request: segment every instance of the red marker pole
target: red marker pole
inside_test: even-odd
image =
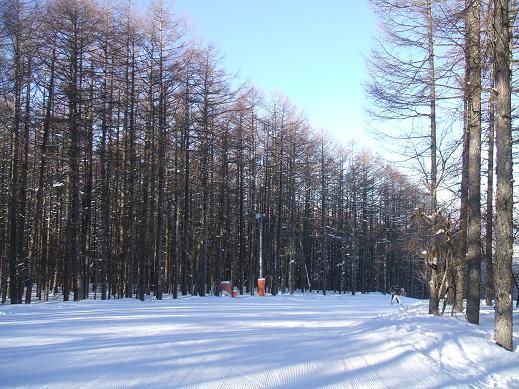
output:
[[[260,296],[265,296],[265,278],[258,278],[258,291],[257,295]]]

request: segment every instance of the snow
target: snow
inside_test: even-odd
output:
[[[492,310],[482,306],[481,326],[467,324],[464,319],[449,316],[433,317],[427,314],[427,302],[403,297],[401,305],[390,305],[390,295],[323,295],[303,294],[257,297],[187,297],[157,301],[151,298],[143,302],[131,299],[102,301],[58,302],[0,306],[0,388],[140,388],[144,387],[165,388],[310,388],[323,387],[358,388],[454,388],[475,387],[519,388],[519,332],[514,333],[515,352],[506,352],[492,342],[493,320]],[[519,318],[517,309],[513,317]]]

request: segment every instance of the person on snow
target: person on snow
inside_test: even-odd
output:
[[[400,288],[397,286],[393,286],[391,289],[391,304],[392,306],[395,300],[399,305],[401,303],[399,295],[400,295]]]

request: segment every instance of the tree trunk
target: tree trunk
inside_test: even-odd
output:
[[[509,2],[505,0],[495,0],[496,53],[495,74],[496,106],[496,155],[496,177],[497,181],[496,200],[496,273],[495,339],[497,344],[508,350],[513,351],[512,287],[513,222],[513,180],[512,155],[511,104],[511,40]]]
[[[324,139],[324,135],[321,135],[321,148],[320,163],[321,167],[320,171],[321,199],[321,226],[320,224],[321,234],[321,256],[323,277],[322,280],[322,289],[323,295],[326,295],[327,286],[328,264],[327,242],[326,235],[327,237],[326,224],[326,190],[325,167]]]
[[[431,214],[433,222],[431,228],[431,249],[432,255],[431,274],[429,282],[430,295],[429,300],[429,314],[438,315],[439,297],[439,270],[440,254],[437,245],[437,227],[436,223],[437,219],[437,162],[436,151],[437,147],[436,142],[436,90],[434,48],[433,33],[433,18],[431,1],[428,1],[427,6],[428,34],[429,91],[430,95],[430,130],[431,174],[430,187],[431,209]]]
[[[467,252],[467,231],[468,209],[468,186],[469,177],[468,172],[469,158],[469,141],[470,137],[468,129],[467,116],[468,113],[466,108],[467,102],[465,102],[463,141],[462,164],[460,195],[461,199],[460,204],[460,214],[459,218],[460,222],[460,240],[458,256],[455,271],[455,297],[454,310],[457,312],[463,312],[463,306],[465,287],[465,268]]]
[[[20,129],[21,125],[20,112],[22,81],[22,77],[20,51],[20,39],[17,35],[15,38],[14,53],[14,114],[12,126],[13,130],[11,140],[11,187],[9,203],[9,243],[7,260],[9,264],[9,295],[11,304],[16,304],[21,303],[18,297],[18,286],[20,282],[19,265],[20,255],[18,242],[22,240],[23,232],[18,224],[19,214],[19,199],[20,171],[19,173],[21,158],[20,154],[21,144],[21,140]]]
[[[42,135],[40,159],[38,174],[38,185],[36,195],[36,202],[34,215],[33,242],[31,251],[32,263],[35,264],[37,259],[39,260],[39,272],[40,281],[38,287],[41,288],[45,280],[42,273],[48,271],[43,262],[44,252],[46,249],[40,242],[45,237],[44,224],[44,211],[43,206],[45,183],[45,172],[47,168],[47,151],[50,135],[51,115],[54,96],[54,85],[55,63],[56,51],[53,45],[50,63],[50,68],[49,83],[47,87],[47,97],[45,109],[45,116],[43,124],[43,131]]]
[[[486,306],[493,306],[494,283],[493,260],[493,249],[492,245],[493,241],[493,229],[494,223],[493,216],[493,197],[494,157],[494,137],[495,113],[494,92],[491,91],[489,97],[488,152],[487,192],[486,205],[486,225],[485,238],[486,242],[485,247],[486,269]],[[494,77],[494,72],[492,69],[492,77]]]
[[[81,70],[80,65],[82,56],[80,50],[78,39],[78,24],[77,15],[74,15],[73,38],[71,42],[69,66],[70,76],[71,77],[68,92],[68,112],[69,134],[70,138],[68,148],[68,178],[69,182],[68,195],[67,237],[67,244],[64,264],[63,279],[63,291],[64,301],[69,301],[71,283],[81,257],[80,240],[81,218],[80,187],[81,185],[80,168],[79,163],[81,150],[79,106],[80,102],[80,93],[79,86]]]
[[[469,136],[469,190],[468,213],[468,248],[467,255],[468,273],[467,296],[467,318],[470,323],[479,324],[480,296],[481,238],[481,198],[480,194],[481,166],[481,63],[480,40],[480,11],[481,7],[480,0],[466,0],[466,62],[467,70],[466,75],[467,103],[466,107]]]

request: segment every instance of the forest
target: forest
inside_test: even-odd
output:
[[[511,343],[512,227],[512,56],[515,10],[507,1],[438,1],[370,0],[381,27],[378,45],[368,59],[369,77],[364,88],[371,101],[370,114],[374,119],[393,120],[405,134],[398,140],[421,175],[410,176],[358,144],[341,145],[311,126],[309,119],[281,93],[268,96],[252,84],[242,83],[224,69],[217,49],[196,42],[182,21],[157,1],[144,10],[130,3],[118,5],[92,0],[2,0],[0,7],[0,286],[2,303],[30,303],[32,298],[47,300],[59,295],[65,300],[154,297],[219,294],[220,281],[229,280],[242,293],[254,294],[259,273],[260,231],[264,274],[271,295],[293,291],[386,292],[394,285],[404,288],[410,297],[430,298],[430,313],[441,314],[447,307],[463,312],[465,300],[468,321],[478,323],[481,288],[491,305],[494,297]],[[486,207],[481,213],[483,176]],[[487,263],[482,280],[481,261]]]

